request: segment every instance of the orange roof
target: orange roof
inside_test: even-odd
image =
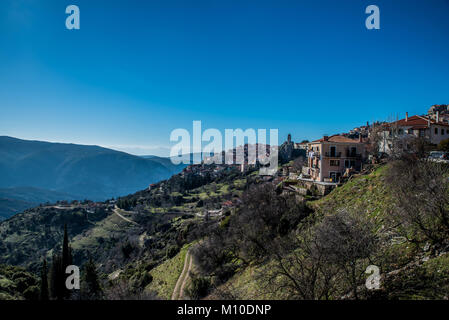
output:
[[[449,127],[449,125],[445,123],[439,122],[438,123],[434,120],[428,117],[415,115],[415,116],[408,117],[407,122],[405,118],[388,124],[386,125],[387,127],[395,125],[408,127],[412,127],[414,129],[426,128],[428,127],[429,119],[431,124],[435,124]]]
[[[360,143],[360,141],[355,139],[351,139],[341,135],[334,135],[328,137],[327,142],[346,143]],[[311,142],[309,143],[314,143],[325,142],[324,137],[322,138]]]

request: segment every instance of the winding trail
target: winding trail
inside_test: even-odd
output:
[[[178,279],[172,294],[171,300],[179,300],[183,298],[184,292],[184,287],[185,287],[192,264],[192,260],[193,260],[189,249],[186,254],[183,269]]]
[[[187,282],[190,276],[190,272],[192,265],[192,259],[193,261],[192,255],[189,255],[189,264],[188,269],[181,286],[179,296],[178,298],[180,299],[184,297],[184,289]]]
[[[136,222],[129,219],[120,214],[119,211],[120,210],[116,205],[115,208],[113,210],[114,213],[122,219],[128,222],[133,224],[138,225]]]

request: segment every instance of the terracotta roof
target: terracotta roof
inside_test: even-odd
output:
[[[357,139],[351,139],[341,135],[334,135],[328,137],[327,142],[334,142],[339,143],[337,142],[344,143],[359,143],[361,142]],[[322,138],[311,142],[309,143],[314,143],[325,142],[324,137]]]
[[[387,127],[396,125],[401,126],[412,127],[412,129],[414,129],[427,128],[428,126],[429,117],[425,116],[420,116],[416,115],[414,116],[408,117],[407,122],[405,118],[391,123],[386,124]],[[449,125],[445,123],[439,122],[438,123],[434,120],[430,118],[430,123],[449,127]]]

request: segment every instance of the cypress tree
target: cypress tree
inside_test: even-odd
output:
[[[70,295],[70,290],[67,289],[65,284],[65,280],[67,276],[65,272],[67,267],[72,264],[72,253],[68,237],[67,224],[65,224],[64,227],[64,235],[62,248],[61,275],[62,280],[61,287],[63,298],[68,298]]]
[[[62,257],[57,254],[53,254],[52,261],[52,265],[50,271],[50,294],[53,299],[62,300],[64,297],[65,281],[64,272],[62,269]]]
[[[67,289],[65,283],[67,276],[65,272],[67,267],[72,264],[72,251],[69,242],[67,228],[67,223],[64,226],[64,234],[62,246],[62,253],[60,254],[54,253],[52,259],[52,265],[50,271],[50,294],[53,299],[61,300],[70,297],[70,290]]]
[[[47,269],[47,263],[45,258],[44,257],[41,273],[41,277],[40,296],[40,300],[49,300],[49,290],[48,286]]]
[[[64,234],[62,250],[62,267],[65,273],[65,270],[68,265],[70,265],[71,261],[68,236],[67,228],[67,224],[65,224],[64,227]]]

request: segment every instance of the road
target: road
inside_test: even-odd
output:
[[[172,294],[171,300],[179,300],[183,298],[184,294],[184,289],[186,284],[189,277],[189,273],[191,269],[192,265],[192,255],[190,254],[190,250],[188,250],[186,254],[183,269],[178,279]]]
[[[129,219],[125,217],[119,213],[120,209],[116,206],[115,207],[113,210],[114,213],[122,219],[128,222],[133,224],[138,225],[136,222]]]

